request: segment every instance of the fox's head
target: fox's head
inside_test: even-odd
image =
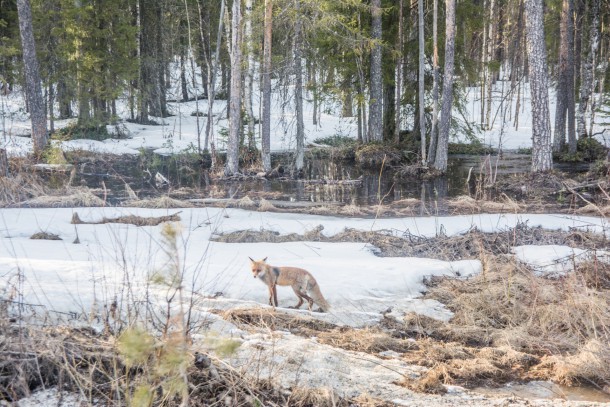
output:
[[[261,260],[257,261],[256,261],[249,257],[249,258],[251,262],[251,270],[254,278],[258,277],[266,271],[266,263],[267,257]]]

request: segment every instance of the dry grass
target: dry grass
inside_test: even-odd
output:
[[[124,202],[122,206],[133,207],[146,208],[159,209],[186,208],[190,208],[195,206],[193,204],[187,201],[175,199],[165,195],[155,198],[145,199],[131,200]]]
[[[25,330],[11,329],[0,332],[0,400],[16,401],[26,396],[35,388],[56,386],[60,389],[79,393],[90,405],[123,405],[138,384],[144,383],[148,380],[146,367],[127,368],[117,353],[115,337],[105,334],[97,334],[91,330],[58,327],[54,328],[32,328]],[[224,405],[237,405],[294,406],[298,407],[313,406],[351,406],[354,402],[341,397],[329,390],[299,388],[283,389],[271,382],[253,380],[211,356],[192,351],[189,364],[185,372],[189,387],[189,404],[195,406]],[[177,406],[181,403],[177,398],[165,397],[163,403],[154,405]],[[368,399],[362,406],[387,406],[382,402]]]
[[[98,221],[85,221],[81,220],[77,212],[74,211],[71,222],[73,224],[104,224],[108,223],[131,224],[137,226],[156,226],[162,223],[169,222],[180,222],[179,212],[175,214],[156,217],[144,217],[133,215],[122,216],[115,218],[108,218],[104,217]]]
[[[92,193],[88,188],[70,188],[66,194],[58,195],[48,195],[40,196],[21,202],[20,205],[24,206],[37,208],[58,207],[101,207],[106,205],[105,201]]]
[[[263,198],[259,201],[258,211],[262,212],[273,211],[277,210],[277,209],[272,203],[267,200]]]
[[[240,208],[247,209],[251,209],[256,208],[256,203],[248,196],[244,196],[244,197],[239,200],[238,199],[237,206]]]

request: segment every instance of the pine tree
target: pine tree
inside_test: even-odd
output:
[[[46,116],[44,110],[44,103],[42,95],[41,82],[35,44],[32,22],[32,14],[29,0],[17,0],[17,4],[19,19],[19,24],[21,37],[26,84],[26,91],[27,95],[32,127],[32,137],[34,154],[39,155],[46,146],[48,137]]]
[[[383,96],[382,89],[383,85],[382,80],[382,52],[381,48],[382,30],[382,19],[381,0],[371,0],[371,6],[372,22],[371,39],[373,42],[371,54],[370,69],[370,79],[369,124],[369,135],[368,139],[371,141],[379,141],[383,140],[382,100]]]

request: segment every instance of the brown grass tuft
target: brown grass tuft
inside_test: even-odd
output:
[[[148,208],[157,209],[186,208],[190,208],[195,206],[187,201],[175,199],[165,195],[156,198],[136,200],[130,200],[123,203],[123,206],[131,207]]]
[[[277,209],[272,203],[267,200],[263,198],[259,201],[258,211],[264,212],[269,211],[273,211]]]

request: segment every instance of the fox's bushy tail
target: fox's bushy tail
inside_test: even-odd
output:
[[[323,310],[321,311],[327,312],[331,309],[330,305],[326,300],[322,294],[318,284],[317,283],[312,286],[310,292],[310,294],[311,298],[315,301],[313,302],[318,305]]]

